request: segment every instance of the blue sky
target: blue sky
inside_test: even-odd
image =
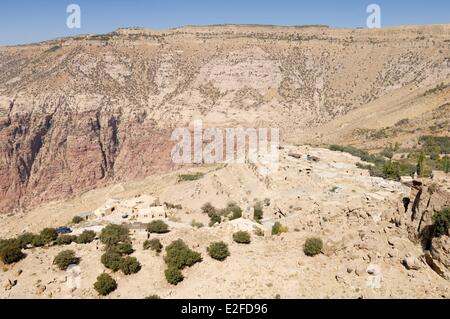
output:
[[[450,0],[444,0],[335,0],[239,0],[168,0],[162,1],[148,0],[0,0],[0,45],[27,43],[45,40],[63,36],[91,33],[107,33],[120,27],[135,26],[158,29],[187,25],[202,25],[227,23],[291,25],[324,24],[336,27],[356,27],[365,26],[367,17],[366,9],[369,4],[376,3],[382,7],[382,26],[435,24],[450,23]],[[76,3],[81,7],[82,29],[69,29],[66,25],[67,14],[66,9],[70,3]]]

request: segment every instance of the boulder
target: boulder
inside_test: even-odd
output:
[[[422,268],[422,263],[417,257],[408,255],[403,258],[402,263],[405,267],[406,269],[411,270],[418,270]]]

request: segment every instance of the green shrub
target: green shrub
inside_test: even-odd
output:
[[[225,216],[232,215],[235,211],[236,213],[237,214],[242,213],[242,209],[234,202],[229,202],[226,207],[218,212],[219,215]]]
[[[154,233],[161,234],[169,232],[169,228],[167,224],[164,221],[160,220],[155,220],[148,224],[146,230],[150,233]]]
[[[35,236],[34,234],[30,233],[24,233],[17,238],[17,244],[18,244],[20,248],[24,249],[27,248],[28,245],[32,245],[33,240]]]
[[[399,180],[400,176],[400,171],[398,162],[386,161],[383,166],[383,178],[391,180]]]
[[[211,227],[215,225],[216,224],[220,224],[222,220],[220,215],[216,214],[212,214],[210,217],[210,219],[209,226]]]
[[[79,216],[74,216],[72,220],[73,225],[74,224],[78,224],[82,222],[83,220],[84,219]]]
[[[13,245],[19,247],[20,247],[19,242],[15,239],[0,239],[0,249],[4,248],[4,247]]]
[[[166,279],[170,284],[175,285],[184,280],[184,277],[180,270],[178,268],[171,266],[165,270],[165,275]]]
[[[434,214],[433,219],[434,226],[435,232],[435,236],[438,237],[449,234],[448,233],[448,231],[450,227],[450,208],[444,208],[444,209]]]
[[[166,248],[166,255],[164,259],[166,263],[169,267],[174,267],[178,269],[182,269],[186,267],[190,267],[196,263],[202,261],[201,254],[192,250],[180,239],[174,241],[168,246]]]
[[[225,260],[229,255],[230,257],[230,253],[228,249],[228,245],[226,243],[222,242],[214,242],[216,243],[211,243],[209,247],[207,249],[208,254],[214,259],[221,261]]]
[[[323,243],[321,239],[319,238],[309,238],[305,241],[304,248],[304,252],[307,256],[311,256],[311,257],[319,254],[321,251],[323,247]]]
[[[425,176],[425,168],[426,156],[424,151],[422,151],[419,156],[417,164],[417,173],[419,177],[421,177]]]
[[[204,227],[204,224],[200,222],[195,221],[197,220],[192,220],[191,222],[191,226],[196,228],[200,228]]]
[[[183,174],[179,175],[179,179],[178,180],[179,182],[184,181],[194,181],[199,179],[203,177],[204,175],[203,173],[197,172],[199,173],[189,174]]]
[[[71,250],[66,250],[61,252],[54,258],[53,264],[57,265],[60,270],[66,270],[70,264],[79,264],[80,260],[81,259],[75,256],[75,252]]]
[[[238,211],[233,211],[233,213],[230,219],[231,220],[233,220],[238,219],[242,217],[242,210]]]
[[[107,250],[101,257],[101,263],[107,268],[115,272],[121,269],[122,257],[118,252],[111,250]]]
[[[387,158],[392,159],[394,155],[394,150],[390,148],[386,148],[379,154],[382,156]]]
[[[115,280],[109,275],[104,273],[97,277],[97,280],[94,286],[95,289],[100,295],[105,296],[109,294],[117,289],[117,284]]]
[[[34,235],[32,242],[32,246],[35,247],[42,247],[46,245],[47,243],[44,237],[40,235]]]
[[[120,268],[125,275],[135,274],[141,270],[141,265],[138,260],[134,257],[126,256],[128,257],[122,258]]]
[[[114,251],[121,255],[129,255],[133,253],[134,251],[132,244],[127,242],[128,243],[120,243],[110,246],[109,245],[109,250],[112,251]]]
[[[384,160],[378,156],[369,154],[367,151],[358,149],[354,147],[346,146],[331,145],[329,148],[330,150],[348,153],[356,157],[359,157],[362,161],[371,163],[384,162]]]
[[[152,299],[160,299],[162,298],[158,295],[151,295],[146,297],[144,298],[149,300]]]
[[[86,244],[90,243],[95,240],[96,236],[96,233],[93,231],[89,230],[85,230],[78,236],[76,242],[79,244]]]
[[[446,156],[442,161],[442,169],[445,173],[449,173],[450,171],[450,157]]]
[[[201,209],[203,213],[208,215],[210,218],[213,215],[217,215],[217,211],[215,207],[210,203],[208,202],[203,205]]]
[[[46,244],[48,244],[54,241],[58,238],[58,234],[55,228],[44,228],[40,233],[40,235]]]
[[[77,240],[77,238],[76,236],[64,234],[64,235],[59,236],[56,241],[56,244],[59,245],[68,245]]]
[[[231,214],[230,220],[234,220],[242,217],[242,210],[238,205],[234,203],[230,203],[225,210],[225,215],[227,215],[227,216]]]
[[[150,249],[158,253],[160,253],[163,247],[159,239],[154,239],[150,240],[146,240],[143,245],[143,248],[146,250]]]
[[[111,224],[102,229],[100,236],[100,241],[104,244],[108,246],[116,244],[122,242],[129,242],[129,231],[126,227],[119,225],[113,224]]]
[[[446,136],[424,136],[420,137],[419,142],[423,144],[423,149],[428,153],[432,153],[430,152],[434,151],[441,154],[449,154],[450,152],[450,137]]]
[[[288,232],[288,228],[284,226],[279,222],[275,222],[273,226],[272,227],[272,235],[276,235],[278,236],[284,233]]]
[[[251,240],[251,237],[249,233],[244,231],[239,231],[233,234],[233,239],[236,243],[243,244],[250,244]]]
[[[257,203],[254,207],[254,220],[259,223],[263,218],[263,209],[261,204],[259,203]]]
[[[12,241],[9,241],[2,244],[0,250],[0,258],[4,264],[10,264],[15,263],[23,259],[26,256],[22,253],[21,249],[17,243]]]

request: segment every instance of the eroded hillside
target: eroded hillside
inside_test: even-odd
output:
[[[368,176],[368,172],[357,167],[360,159],[349,154],[322,149],[285,145],[281,152],[280,171],[267,177],[261,176],[254,165],[223,165],[176,171],[133,184],[120,184],[91,191],[78,198],[48,205],[27,214],[0,217],[0,238],[18,238],[27,232],[34,238],[22,250],[25,255],[9,264],[2,265],[0,296],[6,298],[99,298],[94,286],[98,275],[107,272],[119,285],[105,298],[142,298],[155,295],[164,298],[450,298],[450,262],[448,256],[449,234],[436,237],[428,232],[433,226],[433,213],[450,204],[450,183],[445,177],[402,183]],[[102,258],[109,250],[102,235],[109,223],[120,224],[129,229],[130,256],[139,262],[140,267],[134,274],[114,269]],[[188,247],[201,255],[202,260],[182,270],[184,278],[176,284],[171,284],[165,276],[167,249],[177,239],[183,240]],[[35,241],[41,229],[69,224],[73,231],[70,235],[61,235],[40,248]],[[78,266],[67,271],[59,269],[52,260],[64,250],[72,250],[79,259]],[[219,240],[227,245],[230,254],[223,260],[214,260],[207,251],[208,245]],[[321,238],[323,246],[316,256],[307,255],[303,247],[307,238]],[[160,233],[148,232],[149,222],[164,221],[168,228]],[[149,239],[159,240],[162,245],[160,253],[147,249],[144,242]],[[79,236],[85,231],[94,231],[90,243],[69,239],[74,235]],[[238,231],[248,232],[250,240],[245,244],[235,241],[234,234]],[[204,207],[209,201],[219,216],[217,220],[207,214]],[[182,180],[181,175],[201,173],[196,180]],[[231,204],[239,209],[237,214],[225,209]],[[280,223],[279,232],[274,232],[275,223]],[[256,218],[257,208],[263,213]]]
[[[162,31],[154,31],[123,29],[106,35],[89,35],[22,46],[0,48],[0,211],[7,212],[24,209],[54,199],[59,199],[116,181],[127,181],[171,168],[169,136],[173,127],[188,125],[195,118],[201,118],[210,126],[242,125],[252,127],[280,127],[285,138],[319,127],[392,94],[402,97],[429,89],[450,76],[449,25],[424,27],[411,27],[376,30],[337,30],[319,27],[315,28],[240,26],[191,27]]]

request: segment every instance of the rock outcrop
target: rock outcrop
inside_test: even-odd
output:
[[[397,226],[402,227],[407,231],[407,235],[411,241],[421,244],[423,251],[422,259],[434,270],[440,275],[446,279],[450,279],[450,262],[449,258],[450,244],[449,236],[436,237],[435,234],[433,220],[433,215],[445,208],[450,206],[450,192],[445,188],[445,184],[440,187],[431,179],[423,179],[421,180],[415,180],[410,184],[411,188],[411,192],[409,196],[402,197],[399,201],[399,206],[395,215],[391,219]],[[420,269],[420,263],[415,256],[407,256],[403,259],[403,263],[407,269]]]

